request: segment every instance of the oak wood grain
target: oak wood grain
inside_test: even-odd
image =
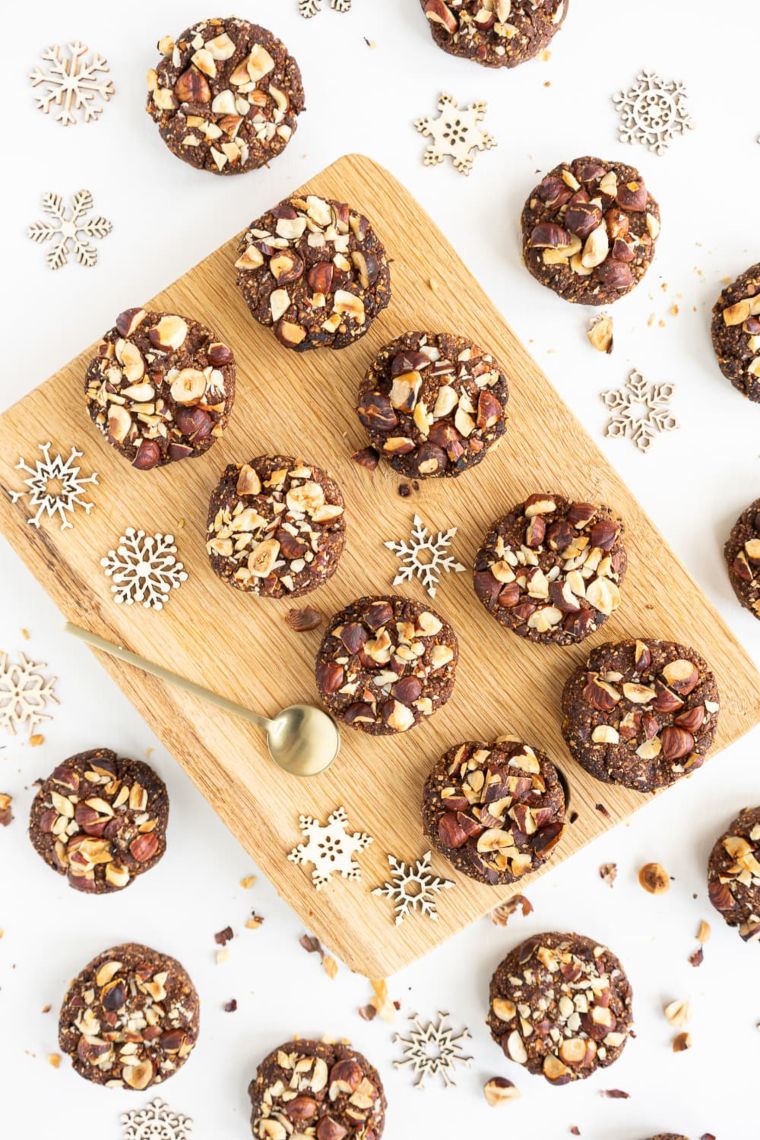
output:
[[[203,545],[208,498],[224,465],[264,452],[295,452],[329,470],[341,483],[347,503],[348,540],[338,573],[308,600],[328,614],[360,594],[388,591],[398,562],[382,541],[407,535],[415,510],[433,528],[459,527],[453,550],[469,566],[486,528],[506,507],[539,490],[611,504],[626,521],[629,568],[619,612],[579,649],[533,646],[498,626],[475,598],[469,573],[444,578],[434,606],[454,625],[462,653],[453,698],[433,719],[405,737],[376,738],[345,728],[341,755],[328,773],[306,782],[273,768],[258,730],[107,657],[102,663],[304,922],[352,968],[373,978],[390,974],[524,887],[489,889],[458,875],[436,855],[433,869],[454,879],[457,889],[441,894],[437,924],[415,914],[394,928],[390,902],[368,893],[386,877],[388,852],[408,861],[425,853],[419,807],[421,785],[431,764],[454,742],[512,732],[546,750],[566,774],[577,819],[568,829],[548,869],[642,804],[643,796],[596,782],[571,760],[560,735],[559,697],[565,677],[599,641],[637,635],[666,637],[695,644],[715,670],[723,699],[715,754],[760,720],[759,676],[746,654],[436,227],[400,183],[365,157],[348,155],[314,178],[308,190],[348,201],[371,217],[392,258],[393,302],[364,339],[344,351],[293,354],[252,321],[234,284],[235,237],[147,304],[194,317],[212,326],[234,348],[238,366],[237,397],[229,429],[208,455],[147,473],[132,470],[92,427],[83,406],[82,379],[91,347],[0,417],[0,483],[7,489],[22,485],[14,464],[48,438],[62,450],[74,443],[85,452],[84,467],[100,473],[92,515],[80,514],[72,530],[27,526],[24,502],[0,496],[3,531],[68,619],[268,715],[295,701],[316,699],[312,662],[321,633],[295,634],[284,621],[291,602],[248,597],[224,585],[212,574]],[[353,409],[358,382],[379,346],[408,329],[446,330],[470,336],[502,360],[510,380],[510,429],[498,450],[458,481],[428,481],[411,500],[398,496],[399,477],[382,467],[372,475],[349,458],[366,441]],[[129,525],[174,534],[189,578],[161,612],[114,605],[99,560]],[[360,856],[361,882],[333,881],[318,894],[311,885],[310,869],[287,862],[287,853],[299,840],[299,813],[322,818],[342,804],[353,827],[373,834],[375,843]],[[410,596],[425,600],[417,582],[405,587]],[[92,743],[119,747],[116,738]],[[124,309],[142,299],[124,297]]]

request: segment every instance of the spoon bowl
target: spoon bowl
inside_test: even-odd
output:
[[[267,744],[271,758],[278,766],[292,775],[303,776],[313,776],[322,772],[334,761],[340,746],[340,738],[336,722],[326,713],[313,705],[297,704],[286,708],[267,723]]]

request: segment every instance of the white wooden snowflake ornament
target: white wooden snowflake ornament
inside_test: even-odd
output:
[[[453,881],[437,877],[430,870],[431,851],[428,851],[422,858],[409,865],[392,855],[386,856],[391,870],[391,879],[380,887],[374,888],[371,894],[388,897],[393,901],[395,925],[400,925],[411,910],[417,910],[433,921],[439,920],[436,905],[438,891],[452,889],[455,885]]]
[[[140,603],[146,608],[161,610],[167,601],[172,590],[178,589],[188,577],[183,565],[176,557],[177,548],[173,536],[160,534],[148,535],[143,531],[129,527],[120,538],[118,549],[109,551],[101,560],[106,576],[113,579],[111,589],[116,603],[129,605]]]
[[[470,172],[474,159],[473,152],[487,150],[497,145],[495,139],[479,125],[485,117],[487,106],[485,102],[476,102],[461,108],[451,95],[443,93],[437,103],[438,116],[421,118],[415,121],[415,127],[424,136],[432,139],[422,158],[425,165],[437,165],[447,157],[451,158],[455,169],[466,175]]]
[[[311,18],[321,12],[322,8],[322,0],[298,0],[298,8],[300,15],[306,18]],[[330,0],[330,7],[335,11],[341,13],[346,13],[351,10],[352,0]]]
[[[347,832],[347,812],[341,807],[331,813],[325,826],[311,816],[299,816],[299,827],[307,842],[298,845],[288,854],[288,859],[297,864],[313,863],[312,882],[318,892],[329,880],[332,874],[339,873],[343,878],[357,880],[361,878],[361,869],[355,858],[356,854],[365,849],[374,841],[367,833]]]
[[[607,437],[628,438],[643,452],[647,452],[655,437],[660,433],[673,430],[679,426],[669,407],[675,388],[673,384],[649,384],[639,371],[634,369],[630,373],[624,388],[601,392],[601,398],[612,414],[605,428]]]
[[[72,250],[78,263],[86,267],[92,267],[97,263],[98,249],[87,239],[92,238],[102,239],[112,231],[112,223],[103,216],[88,217],[94,208],[93,196],[89,190],[83,189],[73,195],[70,206],[66,206],[61,195],[50,192],[42,197],[42,208],[51,221],[39,220],[28,227],[27,236],[38,245],[52,240],[53,244],[46,257],[48,268],[55,270],[67,264]]]
[[[446,1088],[456,1085],[452,1074],[456,1064],[468,1068],[473,1058],[463,1053],[463,1043],[472,1037],[467,1028],[456,1034],[447,1022],[448,1013],[439,1012],[435,1020],[423,1025],[415,1013],[409,1019],[413,1027],[406,1037],[395,1033],[393,1041],[402,1045],[402,1058],[394,1061],[395,1068],[410,1067],[416,1079],[414,1087],[423,1088],[425,1077],[440,1076]]]
[[[51,714],[45,710],[49,703],[59,703],[54,689],[58,677],[47,678],[42,671],[46,668],[43,663],[30,661],[23,653],[19,653],[17,662],[10,662],[7,653],[0,653],[0,727],[13,735],[24,725],[30,733],[42,721],[51,719]]]
[[[44,113],[50,113],[56,121],[65,126],[96,120],[114,93],[108,62],[96,52],[91,53],[86,45],[79,42],[71,42],[66,45],[55,45],[42,53],[43,67],[37,66],[29,75],[32,86],[39,89],[35,99],[38,109]]]
[[[156,1098],[143,1108],[123,1113],[120,1119],[123,1131],[121,1140],[190,1140],[193,1124],[192,1118],[172,1111],[161,1098]]]
[[[662,155],[676,136],[684,134],[695,127],[687,108],[687,92],[684,84],[677,81],[666,82],[655,72],[644,70],[637,77],[635,84],[628,89],[613,95],[613,102],[617,105],[620,122],[619,139],[627,144],[641,143],[657,155]]]
[[[394,586],[417,577],[431,598],[435,598],[440,577],[444,573],[452,572],[459,573],[465,571],[465,567],[446,552],[457,532],[457,528],[453,527],[444,532],[439,532],[434,536],[423,523],[419,515],[414,514],[410,541],[388,541],[384,543],[385,547],[393,551],[402,562],[402,566],[392,581]]]
[[[95,485],[99,482],[97,472],[85,477],[76,461],[84,455],[72,446],[70,454],[65,460],[60,453],[50,456],[51,442],[38,445],[45,458],[35,460],[32,467],[21,457],[15,468],[26,472],[29,477],[23,480],[26,490],[8,492],[13,504],[26,497],[28,507],[35,512],[26,520],[31,525],[38,528],[43,517],[59,519],[61,530],[70,529],[73,525],[68,516],[75,513],[76,508],[82,508],[88,515],[94,504],[84,498],[86,484]]]

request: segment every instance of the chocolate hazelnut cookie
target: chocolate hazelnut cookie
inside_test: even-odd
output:
[[[420,0],[437,45],[450,54],[473,60],[487,67],[514,67],[532,58],[548,45],[565,18],[569,0]]]
[[[460,871],[478,881],[491,885],[508,885],[544,864],[559,841],[564,828],[565,795],[555,767],[545,754],[512,737],[505,737],[492,744],[465,742],[449,750],[434,767],[425,784],[422,809],[424,828],[434,846]]]
[[[423,605],[400,596],[361,597],[332,617],[317,655],[316,680],[323,704],[336,719],[373,735],[393,734],[411,729],[446,703],[453,691],[458,655],[458,644],[453,629],[437,614]]]
[[[372,443],[397,471],[409,479],[458,475],[480,462],[491,447],[495,447],[506,430],[508,390],[506,377],[495,359],[465,338],[443,333],[409,332],[384,347],[372,363],[359,391],[357,413]]]
[[[188,28],[175,41],[167,35],[157,43],[162,57],[156,68],[149,71],[147,111],[159,127],[160,135],[171,152],[194,167],[223,175],[243,173],[269,163],[286,148],[297,126],[298,116],[304,110],[304,96],[300,68],[283,43],[264,28],[239,18],[206,19]]]
[[[191,318],[136,308],[123,311],[98,345],[98,354],[89,364],[83,384],[90,418],[113,446],[138,469],[146,470],[205,453],[222,433],[233,405],[236,369],[232,350],[210,330]]]
[[[604,946],[576,933],[545,933],[531,937],[513,949],[499,965],[491,978],[488,1027],[507,1058],[525,1067],[530,1073],[542,1075],[552,1084],[561,1085],[590,1076],[597,1068],[606,1068],[621,1055],[632,1029],[632,989],[618,958]]]
[[[184,1064],[196,1044],[199,1025],[199,997],[187,973],[178,961],[143,945],[132,943],[113,947],[94,958],[69,985],[59,1018],[59,1046],[71,1059],[75,1071],[95,1084],[141,1091],[168,1079]]]
[[[760,807],[743,809],[730,825],[727,832],[716,841],[709,858],[707,876],[710,900],[729,925],[738,927],[740,936],[747,942],[760,940]]]
[[[350,345],[366,333],[375,317],[388,305],[391,294],[389,269],[385,250],[367,218],[343,203],[311,195],[287,199],[250,224],[241,241],[236,265],[237,283],[255,320],[272,329],[283,346],[300,351],[324,347],[339,349]]]
[[[299,1039],[284,1044],[274,1050],[261,1062],[249,1087],[252,1109],[251,1126],[254,1140],[270,1140],[277,1137],[300,1137],[318,1140],[380,1140],[384,1130],[386,1101],[381,1080],[377,1071],[362,1054],[339,1042],[331,1043]]]
[[[655,244],[660,231],[659,208],[636,169],[627,165],[591,157],[584,157],[556,166],[531,192],[522,213],[523,255],[526,266],[535,278],[567,301],[591,305],[608,305],[631,291],[643,277],[654,255]]]
[[[742,605],[752,613],[756,618],[760,618],[760,499],[757,499],[739,516],[725,545],[724,552],[730,580],[737,597]]]
[[[80,891],[99,894],[121,890],[157,863],[165,852],[169,802],[165,784],[146,763],[119,757],[109,749],[97,749],[75,755],[61,763],[41,785],[34,799],[30,814],[29,835],[34,848],[52,869],[67,877],[69,885]]]
[[[656,640],[629,640],[599,645],[592,651],[587,664],[569,676],[562,693],[563,735],[574,758],[595,778],[646,793],[664,787],[701,766],[711,746],[718,722],[719,700],[715,677],[702,657],[694,649],[672,642]]]
[[[335,572],[343,549],[345,534],[344,506],[340,488],[326,472],[295,457],[264,454],[243,465],[228,464],[211,498],[207,524],[207,549],[214,572],[223,580],[243,591],[274,598],[299,596],[319,587]]]
[[[760,262],[748,269],[722,291],[713,309],[712,330],[712,339],[719,366],[725,377],[730,380],[734,387],[753,402],[760,402]]]
[[[531,641],[567,645],[577,643],[597,630],[621,604],[620,585],[627,570],[627,556],[622,543],[623,525],[608,507],[573,501],[551,493],[537,493],[515,507],[491,527],[474,561],[474,587],[479,599],[500,624]]]

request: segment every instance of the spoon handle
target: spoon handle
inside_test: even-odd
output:
[[[266,718],[241,705],[210,690],[141,656],[114,644],[86,630],[67,622],[64,627],[66,632],[85,642],[93,648],[100,650],[166,682],[173,684],[225,711],[241,717],[266,730],[271,722]]]

